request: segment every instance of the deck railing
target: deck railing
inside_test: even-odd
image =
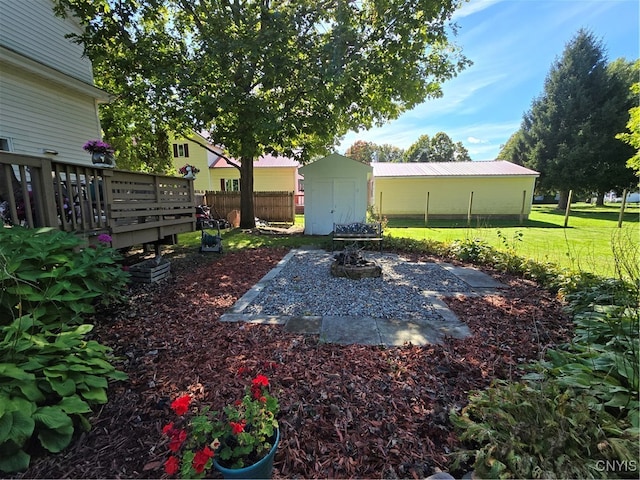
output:
[[[23,225],[31,228],[48,226],[75,233],[91,240],[101,233],[110,234],[113,248],[122,248],[145,243],[173,243],[177,234],[195,230],[195,197],[192,181],[183,178],[85,166],[46,158],[0,152],[0,215],[6,224]]]

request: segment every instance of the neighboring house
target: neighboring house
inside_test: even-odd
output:
[[[210,174],[210,168],[220,157],[223,152],[221,148],[210,143],[208,139],[199,133],[193,132],[193,134],[187,137],[182,137],[170,136],[170,145],[173,164],[177,171],[187,164],[194,166],[200,170],[194,181],[194,190],[199,193],[214,190],[215,185],[212,181]]]
[[[506,161],[473,162],[413,163],[373,163],[374,188],[371,203],[375,204],[375,211],[387,217],[421,217],[427,214],[431,218],[465,218],[471,208],[471,215],[475,218],[482,217],[527,218],[530,211],[536,179],[540,173]]]
[[[282,191],[299,193],[301,184],[298,172],[299,162],[290,158],[265,154],[254,161],[254,192],[265,192]],[[220,157],[211,165],[210,172],[212,191],[240,191],[240,171],[232,163],[239,165],[239,160]]]
[[[81,148],[90,139],[101,139],[101,132],[97,103],[109,101],[108,93],[94,87],[91,61],[83,55],[83,47],[64,37],[69,33],[82,33],[81,27],[73,17],[64,19],[54,16],[52,0],[1,0],[0,13],[0,150],[35,156],[47,156],[77,164],[92,165],[90,154]]]
[[[371,166],[338,154],[331,154],[299,168],[300,173],[304,176],[305,194],[305,234],[312,235],[326,235],[332,232],[334,223],[365,222],[373,170]]]

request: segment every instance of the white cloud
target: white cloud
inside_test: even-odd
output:
[[[471,0],[465,3],[464,3],[462,7],[454,12],[453,19],[455,20],[458,18],[463,18],[488,8],[497,3],[499,3],[504,0]]]
[[[467,142],[473,144],[480,144],[487,143],[488,141],[471,136],[467,138]]]

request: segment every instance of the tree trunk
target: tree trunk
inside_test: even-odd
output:
[[[255,228],[255,220],[253,198],[253,186],[254,180],[253,175],[254,161],[252,157],[245,157],[241,157],[240,182],[241,198],[240,221],[240,228],[245,229],[251,229]]]
[[[597,193],[596,202],[596,206],[604,206],[604,202],[605,192],[603,191],[604,192],[599,192]]]
[[[567,190],[561,190],[559,193],[559,200],[558,204],[557,209],[562,211],[566,210],[567,205],[568,201],[569,191]]]

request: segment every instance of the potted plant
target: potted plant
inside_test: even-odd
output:
[[[92,160],[93,164],[105,167],[115,167],[114,156],[114,150],[109,144],[99,139],[90,140],[85,143],[83,147],[84,150],[92,154]]]
[[[279,442],[279,431],[276,416],[279,411],[278,400],[269,393],[269,379],[263,375],[258,375],[245,390],[243,397],[219,412],[210,410],[209,406],[199,406],[190,395],[184,395],[171,402],[172,411],[179,417],[163,427],[163,434],[168,437],[169,456],[164,465],[166,474],[179,475],[183,478],[202,478],[213,466],[226,478],[270,478],[276,449]]]
[[[194,179],[196,178],[196,174],[200,171],[197,167],[194,166],[189,164],[185,164],[184,166],[179,169],[179,173],[183,175],[184,178],[190,179]]]

